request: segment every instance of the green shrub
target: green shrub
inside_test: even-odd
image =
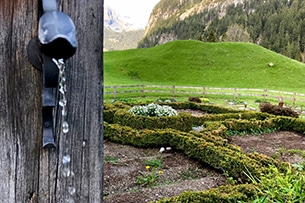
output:
[[[202,102],[200,98],[198,97],[188,97],[188,101],[191,102],[201,103]]]
[[[201,102],[204,103],[209,103],[211,101],[207,98],[200,98]]]
[[[281,203],[292,202],[305,202],[305,195],[304,191],[305,185],[305,176],[304,172],[300,171],[296,171],[290,167],[286,167],[284,171],[279,171],[277,167],[271,166],[268,174],[262,177],[259,181],[253,180],[253,182],[258,183],[257,191],[255,195],[256,199],[256,202],[262,202],[259,200],[265,200],[265,202],[277,202]]]

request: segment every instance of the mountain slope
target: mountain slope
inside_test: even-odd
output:
[[[104,28],[104,51],[119,50],[123,50],[136,48],[138,44],[139,41],[143,38],[144,34],[144,30],[126,31],[120,32],[116,32],[106,28]]]
[[[240,42],[236,43],[204,43],[199,41],[189,40],[178,41],[170,42],[156,47],[144,49],[136,49],[120,51],[113,51],[104,53],[105,85],[136,84],[184,85],[222,87],[259,88],[304,92],[305,65],[297,61],[293,60],[252,43],[244,43]],[[270,62],[275,65],[270,67]]]
[[[130,21],[130,17],[126,16],[123,17],[118,14],[117,14],[115,10],[106,5],[104,7],[104,28],[117,32],[129,31],[140,30],[134,26]]]
[[[104,51],[115,50],[122,50],[136,48],[138,44],[139,41],[143,38],[144,34],[144,30],[138,28],[132,24],[128,18],[129,17],[122,17],[116,13],[113,9],[106,5],[105,4],[104,11]]]
[[[160,27],[171,27],[174,22],[178,21],[182,21],[189,17],[202,12],[206,9],[210,10],[219,6],[223,7],[221,13],[224,13],[226,6],[232,4],[243,3],[244,0],[208,0],[210,1],[204,0],[205,1],[199,0],[161,0],[155,7],[152,12],[149,21],[148,25],[145,32],[146,35],[151,33],[156,30]]]

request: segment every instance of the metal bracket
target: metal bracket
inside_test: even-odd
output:
[[[59,71],[56,65],[51,58],[42,53],[39,48],[39,42],[37,36],[30,41],[30,42],[27,48],[28,56],[29,60],[34,67],[42,71],[42,120],[43,124],[42,128],[43,132],[43,148],[52,148],[56,147],[54,139],[53,111],[55,104],[55,96],[54,92],[58,84],[58,75]]]

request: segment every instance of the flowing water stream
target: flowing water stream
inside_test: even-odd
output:
[[[60,150],[62,159],[62,176],[68,180],[66,181],[72,183],[71,179],[74,177],[74,173],[71,169],[70,164],[71,160],[69,142],[68,136],[69,130],[69,125],[66,118],[67,114],[67,101],[66,94],[67,90],[66,83],[65,68],[65,64],[63,59],[58,59],[60,60],[53,59],[54,62],[57,66],[59,70],[59,106],[61,107],[61,111],[62,123],[61,130],[64,136],[63,139],[64,139],[62,147],[62,150]],[[69,203],[74,203],[74,196],[76,192],[76,188],[72,185],[69,185],[68,190],[68,194],[69,192],[66,202]]]

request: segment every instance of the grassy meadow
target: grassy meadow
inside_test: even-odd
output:
[[[256,88],[305,93],[305,64],[296,61],[271,51],[252,43],[241,43],[237,42],[231,43],[210,43],[192,40],[182,40],[180,41],[175,41],[151,48],[104,52],[104,85],[111,85],[142,84],[190,86],[224,87],[237,88]],[[268,65],[272,62],[273,66]]]

